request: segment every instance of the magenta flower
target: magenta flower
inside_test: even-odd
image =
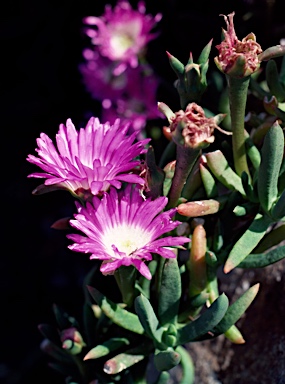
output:
[[[140,165],[140,161],[136,158],[140,155],[146,152],[146,145],[151,139],[145,139],[134,143],[137,134],[125,135],[129,128],[128,124],[121,125],[119,118],[112,125],[108,123],[101,124],[98,118],[91,117],[86,126],[77,132],[70,118],[66,121],[66,126],[62,123],[56,136],[57,150],[52,141],[46,134],[42,133],[37,140],[38,147],[36,150],[39,157],[29,155],[26,160],[40,167],[45,173],[33,173],[27,177],[46,178],[45,186],[53,186],[59,189],[66,189],[78,197],[86,199],[92,195],[96,195],[108,190],[111,185],[117,188],[121,188],[122,182],[137,183],[142,185],[146,182],[138,175],[133,173],[134,169]]]
[[[104,193],[102,199],[94,196],[92,202],[87,202],[85,207],[76,202],[78,213],[74,215],[76,220],[70,220],[70,225],[87,235],[71,234],[66,236],[75,243],[69,246],[69,249],[84,253],[91,253],[90,259],[104,260],[100,269],[103,274],[112,274],[121,266],[128,266],[133,265],[146,279],[151,279],[151,274],[145,262],[152,260],[152,253],[156,253],[165,258],[175,258],[175,252],[168,247],[177,247],[189,242],[189,238],[184,237],[162,236],[176,228],[181,222],[171,220],[176,212],[175,208],[162,213],[167,203],[167,197],[160,197],[154,200],[142,198],[139,188],[129,184],[126,189],[118,192],[115,188],[110,187],[110,193]]]
[[[105,5],[105,13],[100,17],[90,16],[85,18],[84,22],[91,26],[95,26],[95,28],[89,28],[85,31],[92,40],[91,41],[99,50],[102,55],[109,58],[110,60],[118,62],[118,66],[114,69],[114,74],[118,75],[122,72],[129,66],[133,68],[138,67],[138,58],[144,54],[148,42],[156,37],[158,33],[151,33],[151,31],[161,19],[162,15],[158,14],[154,17],[145,14],[145,4],[142,0],[138,4],[138,10],[133,10],[128,1],[119,0],[113,10],[110,4]]]

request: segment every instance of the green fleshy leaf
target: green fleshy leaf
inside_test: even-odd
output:
[[[266,81],[269,89],[272,95],[273,95],[277,98],[278,102],[284,102],[285,100],[285,90],[283,86],[279,81],[279,75],[277,65],[275,61],[271,59],[267,62],[266,67]]]
[[[198,64],[202,64],[207,62],[208,61],[211,50],[212,44],[213,39],[211,39],[209,43],[205,46],[201,52],[201,53],[197,61]]]
[[[63,349],[49,340],[47,339],[46,339],[42,341],[40,345],[40,349],[45,353],[54,359],[59,361],[65,364],[69,364],[70,366],[74,362],[71,356]]]
[[[258,55],[258,59],[260,62],[263,61],[267,61],[271,59],[283,56],[285,53],[285,46],[281,45],[277,45],[268,48]]]
[[[259,213],[258,212],[249,227],[235,244],[230,252],[225,264],[224,268],[224,272],[227,273],[229,272],[242,262],[251,252],[255,248],[259,242],[264,236],[268,228],[272,223],[272,219],[265,215],[264,216]]]
[[[38,186],[32,191],[33,196],[34,195],[40,195],[51,192],[58,190],[70,191],[67,189],[69,188],[62,187],[57,184],[53,185],[49,185],[47,186],[44,184],[42,184]]]
[[[121,293],[123,302],[129,307],[132,307],[133,303],[134,300],[138,293],[135,288],[136,277],[137,275],[137,270],[134,266],[130,265],[131,266],[122,266],[119,268],[114,272],[114,276]]]
[[[205,156],[207,160],[207,165],[215,177],[224,185],[231,190],[235,190],[239,192],[245,197],[245,192],[242,185],[241,179],[233,170],[229,165],[228,162],[220,150],[217,150],[209,153]]]
[[[162,273],[161,284],[158,301],[158,318],[161,325],[165,325],[167,323],[175,323],[179,307],[181,295],[181,280],[179,266],[176,258],[171,259],[167,259],[164,264]]]
[[[49,340],[58,346],[61,345],[59,334],[56,329],[52,326],[48,324],[39,324],[38,327],[39,330],[42,335]]]
[[[84,358],[84,360],[95,359],[108,355],[109,353],[114,351],[122,347],[130,344],[129,340],[125,338],[112,338],[93,348],[88,352]]]
[[[151,338],[157,342],[157,343],[161,343],[163,331],[164,331],[163,328],[160,328],[158,320],[152,307],[148,299],[142,295],[139,295],[135,300],[135,309],[139,319],[145,331],[149,336]]]
[[[214,301],[210,307],[205,310],[197,319],[178,329],[177,334],[177,345],[181,345],[187,343],[191,341],[195,341],[210,331],[221,321],[225,314],[228,308],[228,299],[226,295],[222,294]]]
[[[276,203],[276,204],[273,205],[271,212],[271,216],[277,221],[284,219],[285,213],[285,190],[284,190],[281,195],[278,199]]]
[[[266,253],[260,254],[250,254],[236,267],[241,268],[262,268],[277,262],[285,258],[285,246],[280,246]]]
[[[214,231],[213,242],[212,247],[213,251],[217,253],[218,252],[220,251],[224,244],[224,242],[222,232],[222,224],[220,219],[218,219],[215,226]]]
[[[117,304],[113,302],[107,298],[96,289],[92,287],[88,286],[88,290],[93,298],[100,307],[104,314],[114,323],[125,329],[129,330],[138,334],[144,334],[144,329],[141,324],[138,316],[122,308]]]
[[[278,195],[278,177],[283,157],[284,149],[284,136],[282,128],[280,127],[278,123],[274,123],[267,133],[266,133],[261,151],[261,163],[259,168],[257,184],[259,200],[261,205],[265,212],[269,212],[273,204],[276,200]]]
[[[285,189],[285,157],[284,155],[280,169],[278,180],[278,191],[280,195]]]
[[[53,306],[53,310],[60,330],[63,330],[72,327],[79,328],[79,325],[75,318],[71,316],[64,310],[59,306],[55,304]]]
[[[159,376],[157,380],[156,380],[154,384],[167,384],[169,383],[170,375],[167,371],[162,371]]]
[[[225,337],[232,342],[236,344],[244,344],[245,342],[245,341],[241,333],[238,328],[234,325],[232,325],[228,330],[224,332]]]
[[[261,86],[259,82],[255,79],[254,80],[254,76],[251,76],[250,79],[250,89],[252,92],[252,93],[256,94],[259,99],[262,100],[266,97],[270,97],[270,93]]]
[[[189,352],[183,347],[179,345],[176,349],[176,351],[180,354],[181,358],[181,364],[183,372],[183,375],[181,381],[180,379],[180,384],[193,384],[195,379],[195,369],[194,364]]]
[[[243,216],[247,214],[255,215],[256,213],[256,208],[257,208],[256,204],[255,204],[251,202],[247,202],[241,205],[237,205],[233,210],[233,213],[238,217]],[[244,172],[243,174],[245,174]]]
[[[214,252],[210,251],[206,251],[205,255],[205,259],[208,266],[212,267],[217,265],[217,261],[218,261],[217,257]]]
[[[214,337],[218,336],[224,333],[230,329],[240,318],[245,312],[252,302],[256,296],[258,292],[260,284],[257,283],[249,289],[232,304],[228,308],[223,318],[211,331],[214,335]]]
[[[153,346],[149,343],[144,343],[139,346],[126,351],[126,352],[119,354],[105,362],[103,369],[105,373],[110,374],[116,374],[126,369],[143,360],[147,356],[149,355],[153,348]]]
[[[247,198],[250,202],[257,203],[259,200],[256,192],[249,179],[249,175],[245,172],[242,172],[241,176],[242,182],[243,187]]]
[[[209,66],[209,61],[206,62],[201,64],[200,67],[201,74],[200,77],[201,90],[204,92],[207,88],[207,77],[206,77]]]
[[[158,371],[167,371],[171,369],[180,363],[181,358],[180,354],[171,348],[167,349],[169,350],[161,351],[159,352],[154,355],[154,363]]]
[[[174,324],[170,324],[167,330],[163,332],[162,339],[163,343],[167,346],[170,347],[174,347],[176,343],[177,337],[177,330],[175,325]]]
[[[190,299],[188,304],[185,310],[178,315],[178,322],[182,323],[188,320],[191,315],[192,317],[194,312],[195,314],[197,310],[199,310],[205,305],[209,298],[209,294],[205,291],[203,291]]]
[[[279,243],[285,239],[285,224],[283,224],[273,229],[268,233],[266,234],[262,240],[258,245],[253,251],[252,253],[256,254],[260,254],[263,253],[272,247],[279,244]]]
[[[246,137],[245,141],[246,149],[247,154],[254,168],[255,169],[257,170],[259,168],[261,160],[261,156],[260,152],[253,142],[251,138],[247,132],[246,133]]]
[[[88,303],[84,303],[83,312],[83,317],[84,327],[86,338],[86,340],[88,345],[93,345],[91,344],[95,343],[96,337],[96,328],[97,320],[95,316],[94,312],[90,304]]]
[[[176,144],[171,140],[166,146],[160,158],[158,166],[162,169],[164,169],[164,167],[166,167],[169,162],[174,161],[176,154]]]
[[[167,53],[169,61],[171,67],[174,71],[176,74],[178,78],[183,79],[184,75],[184,65],[175,57],[169,53]]]
[[[137,282],[135,286],[138,291],[143,294],[146,298],[150,299],[150,293],[151,281],[153,280],[146,279],[142,274],[139,279],[139,285]],[[155,274],[157,267],[158,263],[157,260],[151,260],[148,265],[148,267],[152,276],[152,278]]]
[[[202,84],[201,81],[200,66],[197,64],[192,63],[194,64],[190,64],[186,65],[185,69],[186,79],[186,95],[185,99],[187,103],[194,101],[199,101],[207,86],[206,84]]]
[[[165,178],[164,177],[163,188],[163,195],[166,196],[167,196],[172,184],[173,176],[174,178],[175,168],[175,161],[171,161],[171,162],[167,164],[164,168]]]
[[[281,84],[285,87],[285,56],[283,56],[279,75],[279,80]]]
[[[216,187],[216,182],[210,171],[202,164],[200,164],[200,169],[201,177],[204,187],[206,194],[208,198],[213,198],[217,196],[218,194],[217,185]]]
[[[247,212],[245,207],[243,206],[236,206],[233,211],[234,214],[239,217],[244,216],[245,216]]]
[[[199,169],[199,158],[194,165],[190,173],[182,190],[181,196],[187,200],[192,200],[192,198],[195,193],[202,184],[201,175]]]

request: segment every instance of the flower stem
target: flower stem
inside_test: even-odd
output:
[[[134,267],[130,266],[122,266],[117,270],[115,271],[114,275],[119,288],[122,295],[123,301],[129,307],[131,307],[133,303],[135,296],[135,288],[136,270]]]
[[[177,156],[176,160],[175,171],[168,197],[168,204],[166,210],[177,206],[178,201],[181,196],[181,192],[192,169],[200,152],[200,149],[194,149],[189,147],[185,148],[181,146],[177,146]]]
[[[232,137],[233,153],[235,170],[240,177],[242,172],[246,172],[251,180],[248,167],[246,155],[245,143],[244,122],[246,103],[247,97],[247,93],[250,80],[250,76],[242,78],[237,78],[227,75],[227,78],[229,90],[229,96],[230,110],[232,129],[233,134]]]

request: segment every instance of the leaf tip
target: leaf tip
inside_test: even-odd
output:
[[[251,287],[253,288],[251,288],[255,295],[258,293],[260,287],[260,283],[256,283],[256,284]]]
[[[245,343],[245,339],[241,336],[241,337],[235,340],[235,344],[244,344]]]
[[[235,267],[235,266],[231,261],[227,261],[224,266],[224,269],[223,270],[225,274],[227,274],[232,271]]]

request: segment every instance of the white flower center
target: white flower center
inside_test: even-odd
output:
[[[111,245],[113,245],[117,248],[119,252],[125,253],[127,255],[131,254],[138,249],[139,249],[146,245],[151,239],[150,234],[145,232],[139,227],[134,227],[130,226],[126,225],[120,225],[116,227],[112,228],[105,232],[103,237],[103,241],[110,254],[114,252]]]
[[[127,23],[118,23],[112,28],[110,42],[110,46],[112,50],[113,54],[116,58],[116,59],[120,59],[125,53],[129,48],[133,47],[137,49],[137,50],[141,48],[139,46],[135,47],[138,43],[138,39],[141,29],[141,22],[138,20],[134,20]]]
[[[129,48],[132,47],[132,46],[134,42],[132,38],[129,35],[125,34],[117,34],[113,35],[110,41],[110,45],[111,45],[113,52],[113,53],[118,59],[122,57]]]

